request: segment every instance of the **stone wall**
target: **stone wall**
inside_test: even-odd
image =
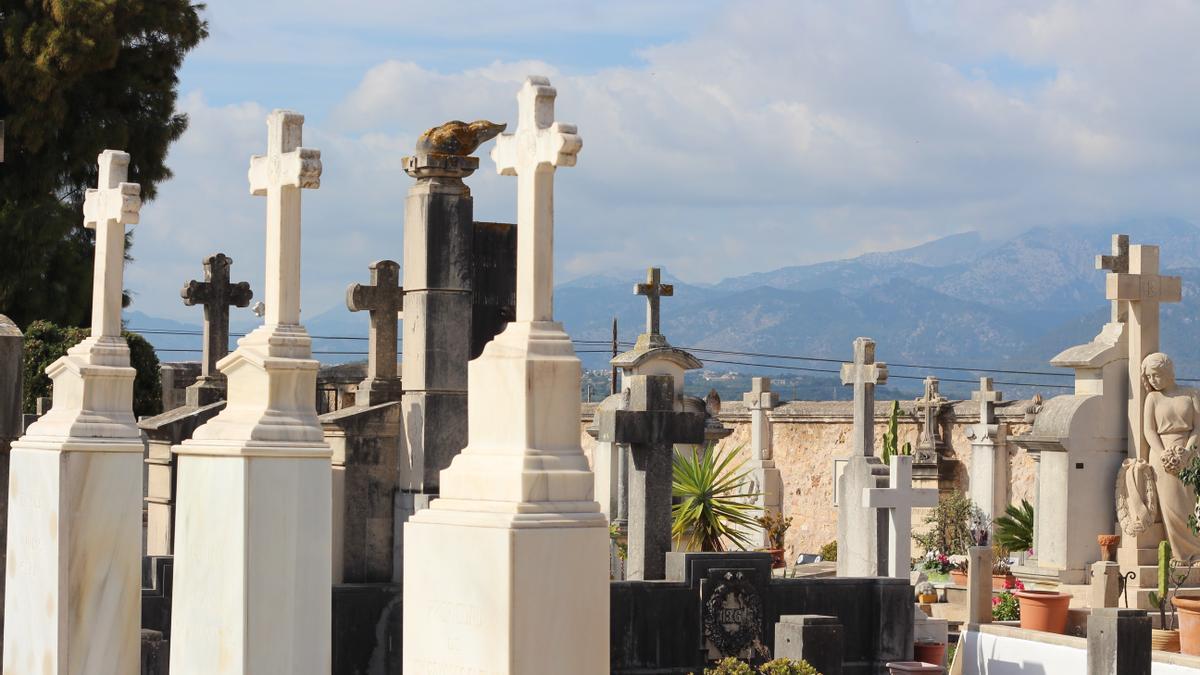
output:
[[[794,519],[786,537],[786,557],[792,561],[798,553],[817,553],[824,544],[836,540],[837,509],[833,504],[833,461],[851,453],[852,405],[849,401],[795,401],[781,404],[771,412],[774,459],[783,479],[783,511]],[[940,416],[942,435],[949,441],[940,461],[950,463],[953,484],[940,486],[969,492],[970,441],[966,435],[967,426],[979,423],[977,403],[970,401],[951,401]],[[1010,463],[1010,501],[1017,504],[1022,498],[1033,502],[1036,466],[1027,453],[1010,442],[1008,448]],[[735,431],[719,443],[720,450],[747,448],[750,440],[750,415],[740,402],[723,403],[720,419]],[[1023,415],[1030,401],[1013,401],[996,405],[998,420],[1007,424],[1009,437],[1029,431]],[[919,422],[913,402],[902,402],[899,427],[900,445],[907,441],[915,445],[919,430]],[[876,449],[880,451],[892,401],[878,401],[876,408]],[[595,405],[584,404],[583,427],[589,426]],[[594,441],[583,432],[584,451],[590,457]],[[916,514],[913,525],[920,527],[921,515]]]

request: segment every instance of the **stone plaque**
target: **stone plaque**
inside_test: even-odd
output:
[[[758,571],[748,569],[711,569],[703,583],[701,610],[705,651],[710,661],[732,656],[751,661],[769,657],[769,652],[763,642],[763,602]]]

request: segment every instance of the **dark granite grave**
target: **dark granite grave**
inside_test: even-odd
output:
[[[632,581],[611,583],[610,646],[611,672],[631,675],[650,673],[684,674],[701,672],[710,659],[723,655],[754,655],[754,662],[764,661],[774,654],[774,627],[783,615],[815,614],[836,617],[843,628],[843,672],[847,675],[885,674],[885,662],[911,658],[913,638],[911,587],[907,580],[887,578],[771,578],[769,553],[740,552],[732,553],[673,553],[668,555],[667,581]]]

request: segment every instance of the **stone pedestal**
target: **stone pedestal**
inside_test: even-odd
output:
[[[1004,434],[1004,425],[991,425],[996,430],[989,433],[983,433],[977,429],[972,444],[969,480],[972,501],[979,506],[990,521],[1003,516],[1008,503],[1009,477],[1009,460]]]
[[[102,337],[84,340],[46,370],[54,381],[52,409],[11,446],[10,482],[3,664],[5,673],[125,675],[139,671],[141,538],[142,442],[131,411],[134,369],[128,366],[128,348],[122,338]]]
[[[486,347],[480,358],[469,363],[470,391],[469,422],[470,442],[441,476],[441,497],[409,519],[404,528],[404,672],[486,672],[527,675],[608,673],[609,600],[607,523],[592,495],[592,476],[578,441],[580,363],[560,324],[549,322],[514,322]]]
[[[863,505],[862,496],[867,489],[887,487],[888,468],[878,457],[870,456],[852,455],[848,460],[839,482],[838,493],[842,497],[838,506],[838,548],[837,573],[838,577],[878,576],[887,572],[887,556],[888,511]]]
[[[806,615],[783,615],[775,625],[775,658],[786,658],[806,661],[823,675],[842,675],[844,657],[843,628],[839,619],[834,616]]]
[[[1098,561],[1091,566],[1090,608],[1117,608],[1120,597],[1120,572],[1118,563],[1112,562]]]
[[[968,571],[968,623],[977,624],[985,624],[992,622],[992,571],[994,560],[993,552],[990,546],[973,546],[968,549],[969,566]]]
[[[1093,608],[1087,623],[1087,675],[1150,675],[1152,663],[1151,620],[1145,611],[1129,609]]]

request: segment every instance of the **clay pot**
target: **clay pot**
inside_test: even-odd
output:
[[[771,555],[772,565],[773,570],[787,567],[784,553],[784,549],[780,548],[776,549],[765,549],[765,551]]]
[[[1104,534],[1106,535],[1098,535],[1097,539],[1100,547],[1101,556],[1101,560],[1105,562],[1111,562],[1115,561],[1117,548],[1121,540],[1121,535]]]
[[[1152,650],[1174,653],[1180,652],[1180,631],[1176,630],[1168,630],[1152,629]]]
[[[1015,577],[1011,573],[1007,574],[1001,575],[992,574],[992,588],[995,590],[1002,590],[1011,586],[1011,584],[1015,583]]]
[[[939,665],[918,661],[905,661],[901,662],[889,662],[885,664],[888,669],[889,675],[903,675],[918,674],[940,675],[944,673],[944,669]]]
[[[964,587],[967,586],[967,582],[968,576],[966,571],[959,570],[955,569],[950,571],[950,577],[955,585]]]
[[[1020,607],[1020,628],[1061,634],[1065,633],[1068,615],[1068,609],[1071,595],[1054,591],[1026,590],[1018,590],[1013,593],[1018,599]]]
[[[934,593],[922,594],[918,596],[919,603],[927,604],[938,603],[938,596],[936,592]]]
[[[1179,638],[1180,651],[1184,654],[1193,655],[1200,655],[1200,598],[1176,597],[1171,599],[1178,612]]]
[[[946,643],[928,642],[917,642],[914,646],[914,659],[919,662],[931,663],[940,665],[944,663],[947,647]]]

